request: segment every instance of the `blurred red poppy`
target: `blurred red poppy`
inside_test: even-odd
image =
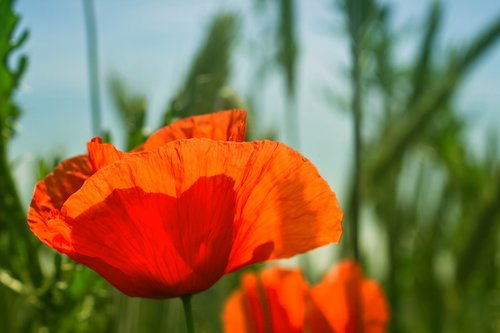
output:
[[[265,269],[258,275],[251,273],[246,273],[242,279],[242,287],[230,296],[225,305],[223,315],[224,328],[226,333],[240,332],[245,333],[287,332],[328,333],[381,333],[385,331],[389,316],[388,309],[382,290],[374,281],[363,278],[359,267],[354,261],[344,261],[332,269],[318,285],[312,287],[308,287],[300,271],[273,267]]]
[[[203,130],[197,118],[191,118],[192,127],[177,126],[183,130],[165,129],[161,131],[162,141],[149,140],[134,153],[121,153],[111,145],[94,140],[88,144],[89,156],[81,156],[62,162],[53,173],[37,184],[28,217],[31,230],[46,244],[95,270],[121,291],[130,296],[164,298],[186,295],[207,289],[224,274],[253,263],[292,256],[322,245],[338,241],[340,237],[342,213],[338,205],[335,195],[310,162],[298,153],[280,143],[267,141],[243,142],[219,141],[203,138],[182,138],[166,144],[161,142],[173,139],[181,133],[187,137],[205,133],[212,138],[241,140],[243,136],[239,122],[229,121],[222,128],[218,116],[214,116]]]
[[[311,288],[311,300],[308,311],[315,314],[318,320],[310,320],[312,332],[360,333],[385,333],[389,315],[388,307],[382,290],[378,284],[374,281],[363,277],[361,269],[355,261],[345,260],[328,272],[319,284]],[[321,316],[331,331],[325,331],[314,329],[315,325],[321,324],[323,320],[319,320]]]
[[[225,303],[223,315],[223,321],[225,332],[232,333],[252,333],[281,332],[299,333],[303,332],[306,309],[306,299],[309,288],[299,269],[286,269],[275,267],[268,267],[258,274],[252,273],[245,273],[242,278],[241,289],[233,293]]]

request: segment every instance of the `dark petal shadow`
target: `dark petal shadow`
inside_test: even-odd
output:
[[[127,189],[116,189],[101,203],[89,208],[85,213],[68,222],[72,228],[72,239],[75,252],[69,256],[90,267],[127,295],[152,298],[168,298],[201,291],[207,289],[223,275],[227,264],[234,239],[233,225],[235,205],[234,181],[227,176],[218,175],[210,177],[201,177],[177,199],[162,193],[146,193],[138,187]]]

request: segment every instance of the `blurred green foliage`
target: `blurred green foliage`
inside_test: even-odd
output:
[[[467,124],[453,100],[466,75],[500,37],[500,17],[486,25],[483,31],[462,48],[444,51],[436,47],[443,18],[443,8],[439,1],[431,3],[418,35],[421,41],[410,64],[395,61],[400,36],[393,28],[391,7],[384,2],[372,0],[336,1],[335,12],[344,15],[345,38],[349,41],[351,62],[347,78],[351,86],[350,107],[353,124],[354,157],[347,202],[342,204],[347,214],[344,224],[347,232],[342,241],[346,249],[345,254],[357,257],[363,264],[367,273],[378,270],[379,257],[383,257],[383,283],[391,308],[391,332],[500,332],[500,268],[498,263],[500,226],[500,168],[498,158],[498,136],[489,135],[487,151],[483,156],[471,150],[466,138]],[[28,38],[28,31],[16,31],[20,17],[13,11],[14,0],[0,0],[0,241],[0,321],[4,332],[181,332],[185,331],[180,300],[157,301],[127,298],[112,288],[94,272],[45,247],[28,232],[25,212],[17,192],[7,151],[20,111],[13,99],[27,65],[27,56],[15,54]],[[164,113],[162,125],[182,117],[242,106],[241,96],[229,87],[231,75],[231,61],[239,32],[239,16],[223,12],[213,19],[186,75]],[[296,70],[300,41],[296,33],[296,5],[294,1],[275,0],[276,24],[272,25],[277,48],[274,64],[285,81],[285,95],[292,106],[297,83]],[[145,97],[130,90],[117,75],[110,80],[110,91],[126,136],[126,145],[129,150],[144,141],[148,105]],[[238,273],[226,276],[213,287],[192,299],[198,332],[217,332],[221,330],[220,315],[224,300],[239,282]],[[362,231],[370,220],[377,222],[378,238],[386,242],[376,253],[370,252],[362,243]],[[53,168],[59,159],[40,157],[35,172],[40,180]]]
[[[20,114],[19,108],[13,101],[13,96],[27,65],[27,59],[24,55],[18,56],[16,60],[12,59],[16,50],[21,47],[28,37],[28,31],[22,31],[18,38],[14,38],[15,30],[18,24],[19,19],[12,9],[13,1],[1,0],[0,5],[0,19],[2,23],[0,33],[0,165],[0,279],[3,286],[0,290],[0,308],[10,315],[7,323],[15,319],[14,310],[10,305],[15,302],[22,306],[26,300],[16,298],[15,293],[29,295],[33,285],[40,283],[41,275],[33,245],[33,241],[25,227],[26,219],[21,202],[18,195],[8,158],[8,140],[12,137],[16,121]],[[10,256],[14,256],[15,260],[10,260]]]
[[[163,125],[170,123],[173,119],[213,112],[220,109],[220,103],[219,99],[229,79],[231,66],[230,62],[234,44],[235,38],[238,32],[238,21],[236,15],[229,13],[224,14],[218,14],[208,28],[208,32],[195,58],[184,82],[178,92],[171,101],[164,115]]]
[[[110,81],[110,85],[111,95],[124,129],[127,136],[126,141],[126,149],[130,150],[144,142],[146,138],[145,131],[146,109],[146,98],[139,94],[133,94],[125,85],[123,81],[117,76],[113,76]]]
[[[358,190],[352,185],[347,211],[346,224],[350,224],[353,218],[359,218],[359,228],[363,222],[360,218],[362,211],[373,213],[386,242],[387,271],[385,285],[391,308],[391,332],[496,332],[499,328],[499,269],[496,257],[498,253],[500,168],[496,159],[489,156],[477,158],[465,140],[466,125],[453,102],[454,95],[470,70],[500,36],[500,16],[492,22],[474,39],[465,46],[447,54],[439,54],[435,45],[442,19],[442,9],[439,2],[431,3],[422,31],[421,41],[412,64],[400,66],[394,61],[398,35],[391,31],[391,12],[389,7],[375,1],[344,1],[344,10],[352,47],[353,69],[350,74],[354,118],[376,120],[377,126],[368,133],[361,123],[355,140],[359,140],[357,158],[362,160],[357,171]],[[379,107],[365,107],[367,96],[377,96],[381,102]],[[369,265],[370,255],[360,250],[359,257]],[[355,243],[357,230],[350,229],[350,234]]]

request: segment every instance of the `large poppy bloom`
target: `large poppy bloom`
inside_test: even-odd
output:
[[[53,172],[36,184],[33,197],[28,214],[28,220],[30,228],[41,241],[58,250],[62,249],[59,243],[65,238],[61,238],[61,229],[55,225],[52,216],[58,214],[66,200],[82,187],[83,183],[98,170],[107,165],[120,159],[128,153],[119,152],[112,144],[103,144],[101,138],[95,138],[87,143],[88,154],[76,156],[65,160],[58,165]],[[150,136],[143,145],[135,148],[132,152],[155,150],[169,142],[180,139],[186,139],[198,137],[229,141],[243,141],[245,137],[246,115],[245,110],[232,110],[186,118],[175,122],[157,131]]]
[[[161,140],[152,147],[147,142],[134,153],[121,153],[111,145],[94,140],[88,144],[89,156],[78,157],[76,161],[88,161],[84,168],[73,159],[61,163],[52,174],[37,184],[28,217],[31,229],[46,244],[95,270],[117,288],[129,296],[164,298],[186,295],[207,289],[223,275],[246,265],[273,259],[288,257],[337,240],[340,236],[342,214],[334,194],[312,164],[299,154],[281,143],[266,141],[244,142],[224,141],[230,139],[242,139],[241,127],[231,120],[223,131],[216,116],[206,128],[217,130],[202,130],[210,138],[192,138],[200,129],[194,116],[188,130],[182,130],[180,140],[171,129],[162,130],[172,133],[163,137],[176,141]],[[222,138],[212,133],[226,133]]]
[[[263,270],[260,274],[246,273],[242,278],[242,287],[230,296],[225,305],[223,315],[224,328],[226,333],[304,332],[311,333],[384,333],[388,319],[388,308],[381,289],[374,281],[364,278],[358,265],[352,261],[344,261],[332,269],[319,284],[309,288],[300,271],[296,269],[286,269],[271,267]]]

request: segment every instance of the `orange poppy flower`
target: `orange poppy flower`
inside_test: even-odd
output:
[[[36,189],[29,216],[30,228],[46,244],[95,270],[117,288],[129,296],[164,298],[186,295],[207,289],[223,275],[250,264],[294,255],[328,243],[339,241],[342,215],[334,194],[312,164],[299,154],[281,143],[266,141],[245,142],[217,141],[201,137],[172,141],[152,150],[145,144],[141,152],[125,154],[116,151],[114,147],[96,142],[89,143],[89,156],[94,173],[65,198],[59,207],[51,208],[50,212],[42,211],[44,198],[50,198],[50,187],[46,180]],[[53,181],[56,193],[60,187],[66,193],[64,179],[60,185]],[[56,172],[49,177],[57,179]]]
[[[252,273],[244,274],[242,281],[242,289],[235,292],[229,297],[225,305],[223,315],[224,328],[226,333],[239,332],[248,333],[281,332],[334,333],[374,333],[385,332],[388,319],[388,309],[382,290],[374,281],[363,278],[359,267],[354,261],[344,261],[332,269],[319,284],[313,287],[308,287],[300,271],[273,267],[265,269],[258,276]]]
[[[117,150],[112,144],[102,143],[101,138],[93,138],[87,145],[89,155],[80,155],[65,160],[58,165],[53,172],[36,184],[33,197],[28,214],[29,226],[38,238],[48,245],[58,250],[63,250],[59,244],[61,240],[59,227],[54,225],[51,215],[58,214],[64,203],[72,194],[79,190],[85,181],[98,170],[106,165],[118,160],[126,154]],[[153,133],[144,144],[134,149],[133,152],[156,149],[167,143],[175,140],[199,137],[210,138],[216,140],[243,141],[245,137],[246,117],[246,110],[230,110],[215,113],[191,117],[179,120]]]

